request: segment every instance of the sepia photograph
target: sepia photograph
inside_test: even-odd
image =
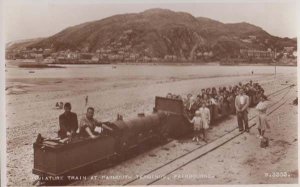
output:
[[[2,184],[6,186],[91,186],[114,185],[118,186],[153,185],[257,185],[275,184],[299,185],[298,162],[298,129],[297,36],[299,0],[212,0],[163,0],[128,1],[114,0],[3,0],[3,15],[4,57],[1,61],[4,79],[4,115],[1,151]]]

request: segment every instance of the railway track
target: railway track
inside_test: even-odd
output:
[[[124,185],[150,185],[156,182],[165,178],[172,173],[185,166],[198,159],[215,150],[243,134],[245,132],[239,132],[237,126],[217,138],[212,140],[206,144],[202,145],[170,161],[135,178],[123,184]],[[284,95],[273,103],[268,106],[269,110],[268,115],[272,114],[274,112],[284,105],[288,101],[284,99],[290,92],[295,85],[293,84],[288,86],[271,93],[267,95],[268,97],[272,96],[272,98],[282,94]],[[249,122],[255,119],[256,115],[255,115],[249,119]],[[257,123],[253,123],[248,127],[250,128],[254,127]]]

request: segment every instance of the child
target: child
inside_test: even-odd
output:
[[[261,97],[261,101],[257,104],[256,108],[258,111],[257,120],[258,128],[257,126],[259,133],[259,137],[261,140],[264,136],[264,135],[266,128],[270,128],[267,119],[267,114],[266,116],[267,106],[267,101],[266,103],[267,97],[263,95]]]
[[[190,119],[190,123],[193,123],[194,127],[194,136],[192,140],[195,141],[195,139],[198,143],[199,139],[198,137],[199,133],[199,132],[201,129],[202,124],[201,115],[200,111],[197,110],[195,113],[195,115],[191,121]]]
[[[201,126],[202,130],[201,128],[203,135],[203,139],[206,143],[207,142],[206,137],[206,133],[205,131],[209,128],[210,120],[210,110],[206,107],[206,103],[202,103],[201,108],[199,108],[199,110],[202,122],[202,128]]]

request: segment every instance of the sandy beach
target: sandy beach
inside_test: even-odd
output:
[[[34,176],[31,172],[33,165],[33,150],[32,145],[38,133],[48,137],[55,137],[58,129],[58,116],[64,111],[55,109],[55,102],[72,102],[72,111],[77,112],[79,119],[85,111],[84,102],[85,95],[89,95],[89,105],[95,107],[96,111],[95,118],[105,121],[110,121],[115,119],[118,113],[123,115],[125,119],[135,116],[140,112],[151,113],[154,105],[154,96],[165,96],[168,92],[184,95],[189,93],[196,94],[203,88],[215,86],[215,87],[235,84],[252,80],[261,84],[268,94],[283,87],[286,82],[297,84],[296,68],[289,67],[289,71],[280,71],[276,77],[268,71],[264,71],[251,75],[247,71],[240,73],[230,71],[217,76],[213,74],[183,73],[170,73],[168,70],[154,73],[141,72],[137,74],[132,74],[126,70],[122,71],[122,66],[114,76],[95,76],[89,75],[82,77],[75,75],[66,76],[63,72],[57,77],[46,76],[42,77],[30,77],[25,78],[14,76],[9,77],[6,81],[7,158],[8,186],[31,185],[34,180]],[[297,137],[297,107],[290,105],[291,101],[288,101],[287,105],[273,114],[276,118],[280,115],[280,122],[275,121],[276,126],[269,136],[274,136],[274,141],[268,149],[262,150],[257,146],[256,130],[252,130],[250,134],[241,137],[241,140],[236,140],[213,153],[215,156],[209,155],[198,163],[201,167],[195,164],[183,168],[182,173],[186,171],[199,172],[199,168],[206,173],[220,176],[222,171],[227,172],[216,180],[191,181],[179,180],[171,184],[222,184],[227,183],[236,184],[241,183],[245,184],[254,183],[295,183],[296,178],[281,180],[258,180],[261,175],[247,180],[249,172],[253,173],[262,163],[272,165],[272,171],[284,171],[297,172],[297,141],[293,140]],[[181,154],[195,146],[191,140],[179,141],[175,140],[165,146],[153,149],[124,162],[117,166],[101,171],[94,175],[115,175],[127,173],[144,173],[145,168],[155,167]],[[211,129],[208,136],[210,139],[218,136],[236,124],[235,116],[231,116]],[[121,180],[100,180],[78,181],[79,185],[123,184],[127,179]],[[245,141],[250,148],[244,151],[242,155],[232,155],[230,149],[239,150]],[[295,87],[288,96],[292,101],[297,95]],[[290,126],[283,130],[278,125],[285,124]],[[233,167],[237,173],[230,173],[231,169],[226,167]],[[226,165],[225,169],[220,167],[220,162]],[[246,160],[254,158],[250,165]],[[29,76],[35,76],[40,73],[36,71],[35,75]],[[160,184],[167,184],[164,180]],[[276,160],[275,155],[280,158]],[[241,159],[236,162],[236,158]],[[255,111],[250,114],[254,115]]]

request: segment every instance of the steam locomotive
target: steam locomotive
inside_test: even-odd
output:
[[[69,143],[63,143],[54,139],[45,139],[40,134],[33,145],[34,151],[34,163],[33,174],[38,175],[42,179],[53,179],[54,181],[70,175],[78,175],[85,174],[87,170],[91,171],[94,166],[102,166],[109,162],[115,162],[122,160],[133,150],[139,149],[149,144],[154,145],[164,142],[169,138],[175,138],[192,132],[192,126],[189,121],[182,100],[170,98],[155,97],[155,106],[153,109],[153,113],[147,116],[140,114],[135,118],[127,120],[119,119],[112,122],[107,122],[103,125],[104,129],[100,136],[95,139],[79,137],[75,137]]]

